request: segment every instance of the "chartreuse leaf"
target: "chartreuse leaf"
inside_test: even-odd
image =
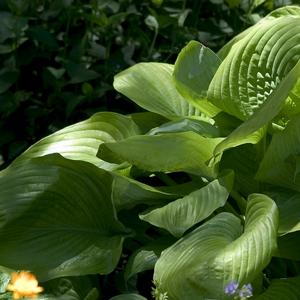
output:
[[[185,231],[206,218],[214,211],[225,204],[233,184],[234,174],[230,170],[226,175],[214,180],[203,187],[185,196],[162,207],[153,209],[149,212],[144,213],[140,215],[141,219],[154,225],[165,229],[175,236],[178,237],[182,236]]]
[[[297,277],[287,278],[285,278],[272,280],[271,284],[265,292],[258,296],[253,298],[253,300],[272,300],[276,299],[285,300],[298,300],[300,297],[300,288],[299,290],[300,282],[300,276]]]
[[[110,298],[110,300],[147,300],[146,298],[138,294],[135,294],[132,293],[128,294],[123,294]]]
[[[283,131],[273,135],[272,140],[260,165],[256,178],[259,180],[296,190],[300,192],[300,179],[297,170],[297,163],[300,151],[300,115],[298,114],[291,120]]]
[[[179,171],[187,171],[205,175],[205,176],[214,177],[216,172],[214,167],[209,167],[206,163],[212,155],[214,148],[223,138],[206,138],[193,132],[182,132],[180,133],[168,133],[160,135],[150,136],[141,136],[131,137],[119,142],[101,144],[99,148],[98,156],[102,159],[112,163],[121,163],[126,161],[142,169],[150,171],[168,171],[172,172]]]
[[[170,299],[178,300],[225,299],[224,286],[231,281],[236,281],[242,284],[250,282],[256,278],[269,262],[276,247],[276,239],[278,223],[278,210],[272,199],[262,194],[253,194],[249,196],[246,211],[244,233],[239,219],[230,213],[222,213],[211,219],[190,233],[186,235],[164,251],[155,266],[154,280],[160,293],[167,293]]]
[[[124,95],[146,110],[156,113],[171,119],[181,116],[197,116],[201,115],[201,112],[184,99],[178,91],[176,90],[172,75],[174,69],[173,65],[162,63],[139,63],[123,71],[115,76],[113,85],[116,90]]]
[[[110,170],[117,168],[117,166],[101,161],[96,155],[99,145],[104,142],[111,142],[129,137],[140,133],[139,129],[131,117],[124,116],[116,113],[106,112],[102,112],[94,115],[90,118],[86,120],[64,128],[44,138],[33,145],[13,162],[13,165],[34,157],[38,157],[53,153],[59,153],[63,156],[69,159],[80,160],[89,162],[101,168]]]
[[[263,105],[246,121],[238,127],[222,142],[217,146],[214,152],[216,156],[221,153],[228,148],[235,147],[242,144],[249,143],[255,144],[262,139],[265,134],[266,125],[278,114],[281,108],[284,101],[287,97],[289,92],[290,91],[300,75],[300,60],[295,66],[288,74],[279,84],[276,88],[270,95]]]
[[[273,101],[274,111],[281,107],[282,102],[286,99],[289,92],[298,78],[300,74],[299,68],[293,71],[291,76],[290,72],[299,60],[300,50],[298,46],[300,38],[300,14],[299,17],[291,16],[286,16],[283,18],[273,18],[261,23],[256,29],[251,31],[233,46],[217,71],[209,86],[208,97],[212,103],[226,112],[243,120],[247,119],[257,111],[266,101],[270,101],[270,95],[275,92],[278,99],[283,98],[281,101]],[[286,77],[285,84],[280,86],[281,81]]]
[[[212,116],[216,115],[221,110],[206,100],[208,87],[221,62],[218,56],[213,51],[196,41],[190,41],[187,46],[182,49],[177,58],[175,65],[173,76],[175,80],[176,87],[181,94],[196,107],[207,115]]]
[[[14,269],[32,270],[42,280],[65,276],[71,276],[95,273],[110,273],[115,267],[121,254],[123,238],[127,235],[124,226],[117,220],[115,211],[111,201],[111,175],[91,164],[85,162],[68,160],[58,155],[51,155],[43,157],[31,159],[10,167],[0,173],[0,237],[2,244],[0,251],[0,265]]]
[[[278,18],[286,16],[290,16],[299,17],[300,15],[300,8],[297,6],[284,6],[273,11],[254,25],[245,30],[239,34],[237,35],[221,48],[221,49],[217,54],[222,60],[227,56],[229,52],[233,45],[243,38],[248,34],[253,31],[256,31],[261,25],[261,23],[266,22],[275,18]]]

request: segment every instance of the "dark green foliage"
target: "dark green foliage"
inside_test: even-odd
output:
[[[0,6],[0,158],[5,165],[38,139],[67,125],[88,117],[98,111],[108,110],[125,113],[140,111],[138,107],[116,94],[112,87],[113,76],[120,71],[137,62],[150,60],[173,63],[180,49],[191,39],[199,40],[216,51],[233,36],[259,19],[259,14],[263,14],[275,7],[291,3],[291,1],[251,1],[215,0],[206,1],[178,0],[126,0],[116,1],[94,0],[89,1],[79,0],[1,0]]]

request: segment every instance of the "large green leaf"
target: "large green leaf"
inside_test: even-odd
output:
[[[186,101],[176,89],[173,81],[172,74],[174,69],[173,65],[162,63],[139,63],[116,75],[114,81],[114,87],[116,90],[129,98],[137,104],[147,110],[172,119],[176,118],[179,116],[194,116],[201,115],[200,111]]]
[[[284,6],[273,11],[254,25],[250,27],[234,37],[234,38],[224,45],[217,54],[223,60],[228,54],[233,45],[243,38],[248,34],[253,31],[256,31],[261,25],[261,23],[266,22],[272,19],[286,16],[290,16],[299,17],[300,15],[300,8],[297,6]]]
[[[32,159],[8,168],[0,173],[0,237],[2,244],[0,251],[0,265],[14,269],[20,269],[31,270],[43,280],[62,276],[70,276],[94,273],[110,273],[115,267],[121,254],[122,244],[126,231],[123,225],[117,220],[114,208],[111,201],[111,175],[91,164],[85,162],[68,160],[58,155],[51,155]]]
[[[258,296],[253,298],[253,300],[273,300],[277,299],[284,300],[296,300],[300,299],[300,288],[299,290],[300,282],[300,276],[296,277],[288,278],[277,279],[272,281],[271,284],[266,291],[262,294]]]
[[[210,298],[217,299],[225,299],[224,286],[229,282],[234,280],[242,284],[253,281],[269,262],[276,247],[276,241],[278,221],[278,212],[275,203],[267,196],[260,194],[254,194],[249,197],[245,220],[245,228],[243,234],[239,218],[227,213],[221,213],[179,240],[173,245],[164,251],[155,266],[154,279],[158,288],[162,293],[167,292],[170,299],[177,300],[198,300]]]
[[[206,100],[208,87],[221,62],[218,56],[213,51],[196,41],[190,41],[187,46],[182,49],[177,58],[175,65],[173,76],[175,80],[176,87],[181,94],[202,112],[209,116],[215,116],[220,110],[216,107]]]
[[[216,172],[214,167],[209,167],[206,163],[212,155],[214,148],[223,138],[206,138],[193,132],[183,132],[181,133],[168,133],[160,135],[150,136],[139,136],[133,137],[114,143],[105,143],[100,145],[98,155],[100,158],[109,162],[120,163],[126,161],[142,169],[150,171],[168,171],[172,172],[179,171],[187,171],[207,176],[214,177]]]
[[[149,212],[140,215],[141,219],[154,225],[165,229],[175,236],[178,237],[182,236],[185,231],[206,218],[214,211],[225,204],[233,184],[233,172],[229,172],[228,174],[209,183],[205,186],[195,191],[184,197],[170,203],[162,207],[154,209]]]
[[[101,168],[110,170],[117,168],[117,166],[101,161],[96,155],[99,145],[104,142],[111,142],[123,139],[140,133],[139,129],[130,117],[124,116],[116,113],[106,112],[102,112],[94,115],[90,118],[86,120],[64,128],[44,138],[32,146],[13,162],[15,164],[30,158],[42,156],[53,153],[59,153],[69,159],[80,160],[89,162]]]
[[[263,160],[262,161],[256,177],[259,180],[268,182],[277,185],[300,191],[300,178],[297,172],[297,157],[300,152],[300,115],[298,114],[290,121],[284,131],[274,134],[270,145],[267,150]]]
[[[285,99],[287,98],[289,92],[297,81],[297,80],[300,75],[300,60],[295,66],[288,74],[279,84],[276,88],[270,95],[263,105],[246,121],[237,128],[222,142],[217,146],[215,150],[215,154],[219,154],[228,148],[235,147],[242,144],[248,143],[252,143],[254,144],[261,140],[265,133],[265,127],[279,112]]]
[[[209,87],[208,95],[210,100],[218,107],[227,112],[243,120],[247,119],[264,104],[286,76],[299,60],[300,50],[298,46],[300,39],[300,14],[299,17],[291,16],[287,16],[280,18],[271,18],[257,26],[256,30],[252,30],[242,39],[235,43],[217,71]],[[298,78],[300,73],[297,73],[294,79],[286,83],[283,94],[285,99]]]

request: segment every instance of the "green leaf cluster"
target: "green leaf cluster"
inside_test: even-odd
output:
[[[226,44],[217,54],[199,42],[193,40],[180,52],[174,65],[154,62],[136,64],[115,76],[114,85],[116,90],[147,111],[126,115],[110,112],[101,112],[82,122],[69,126],[46,137],[34,144],[0,172],[0,253],[1,287],[4,292],[11,271],[29,270],[35,273],[47,290],[38,299],[98,299],[148,299],[152,296],[157,300],[231,299],[224,291],[230,283],[237,282],[240,287],[251,283],[253,290],[253,299],[298,299],[300,292],[299,284],[300,206],[299,174],[300,132],[299,92],[300,76],[300,7],[288,6],[273,12]]]

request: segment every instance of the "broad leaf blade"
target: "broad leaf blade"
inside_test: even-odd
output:
[[[174,67],[173,65],[161,63],[139,63],[116,75],[114,81],[114,88],[119,92],[126,96],[140,106],[147,110],[161,115],[171,119],[177,118],[179,116],[197,116],[201,115],[200,111],[186,101],[176,89],[173,80],[172,75]]]
[[[82,275],[93,273],[109,273],[114,269],[119,259],[126,230],[122,224],[117,220],[110,196],[112,179],[110,174],[88,163],[68,160],[58,155],[52,155],[43,157],[32,159],[2,171],[0,177],[0,237],[2,244],[0,251],[0,265],[15,269],[31,270],[44,280],[56,277]]]
[[[205,186],[195,191],[184,197],[171,202],[165,206],[151,210],[150,212],[141,214],[139,218],[154,225],[165,229],[175,236],[178,237],[182,236],[185,231],[206,218],[214,211],[225,204],[233,184],[233,172],[229,172],[228,174],[209,183]]]
[[[230,114],[235,116],[243,120],[247,119],[264,104],[279,86],[280,82],[286,77],[299,60],[300,51],[298,47],[300,36],[300,17],[286,17],[282,18],[272,19],[260,23],[256,30],[252,30],[243,38],[234,45],[218,69],[209,87],[208,95],[213,104]],[[282,93],[284,100],[287,98],[289,92],[295,83],[299,76],[299,70],[294,79],[289,79]],[[273,102],[274,107],[278,106]]]
[[[119,166],[109,164],[97,158],[96,154],[101,143],[106,142],[111,142],[123,139],[140,133],[139,129],[130,117],[124,116],[116,113],[102,112],[94,115],[90,118],[86,120],[64,128],[44,138],[33,145],[13,162],[15,164],[34,157],[38,157],[53,153],[58,153],[69,159],[80,160],[89,162],[101,168],[110,170],[118,167]]]
[[[185,132],[181,133],[171,133],[153,136],[140,136],[132,137],[122,141],[114,143],[105,143],[100,145],[98,155],[100,158],[109,162],[120,163],[126,161],[142,169],[150,171],[168,171],[172,172],[181,171],[187,171],[211,177],[215,176],[216,172],[215,168],[207,166],[207,162],[210,158],[216,145],[223,139],[221,138],[206,138],[193,132]]]
[[[278,221],[278,213],[276,205],[269,197],[259,194],[254,194],[249,197],[246,215],[245,231],[241,235],[241,227],[239,219],[228,213],[222,213],[213,218],[184,237],[163,252],[155,267],[154,279],[159,289],[163,292],[167,292],[170,298],[176,300],[194,300],[211,298],[224,299],[224,286],[229,282],[234,280],[242,284],[253,281],[269,262],[276,247],[276,241]]]
[[[214,297],[216,293],[212,291],[213,287],[208,285],[206,280],[204,283],[202,279],[207,279],[210,274],[209,270],[210,266],[210,260],[214,258],[218,252],[237,238],[241,233],[241,225],[239,219],[228,213],[222,213],[213,218],[182,238],[173,245],[165,250],[155,265],[154,274],[154,281],[158,290],[162,293],[167,293],[170,299],[179,300],[193,300]],[[198,272],[202,270],[205,275],[199,277]],[[211,278],[212,285],[215,283],[216,279]],[[218,296],[222,296],[217,291]],[[217,299],[222,299],[222,297],[217,297]],[[216,292],[216,285],[214,289]]]
[[[219,154],[228,148],[235,147],[242,144],[249,143],[257,143],[264,136],[265,132],[265,127],[279,112],[285,99],[287,98],[289,91],[290,91],[300,75],[300,60],[296,65],[280,83],[276,89],[272,93],[265,102],[259,110],[237,128],[221,143],[216,147],[215,151],[215,155]]]

